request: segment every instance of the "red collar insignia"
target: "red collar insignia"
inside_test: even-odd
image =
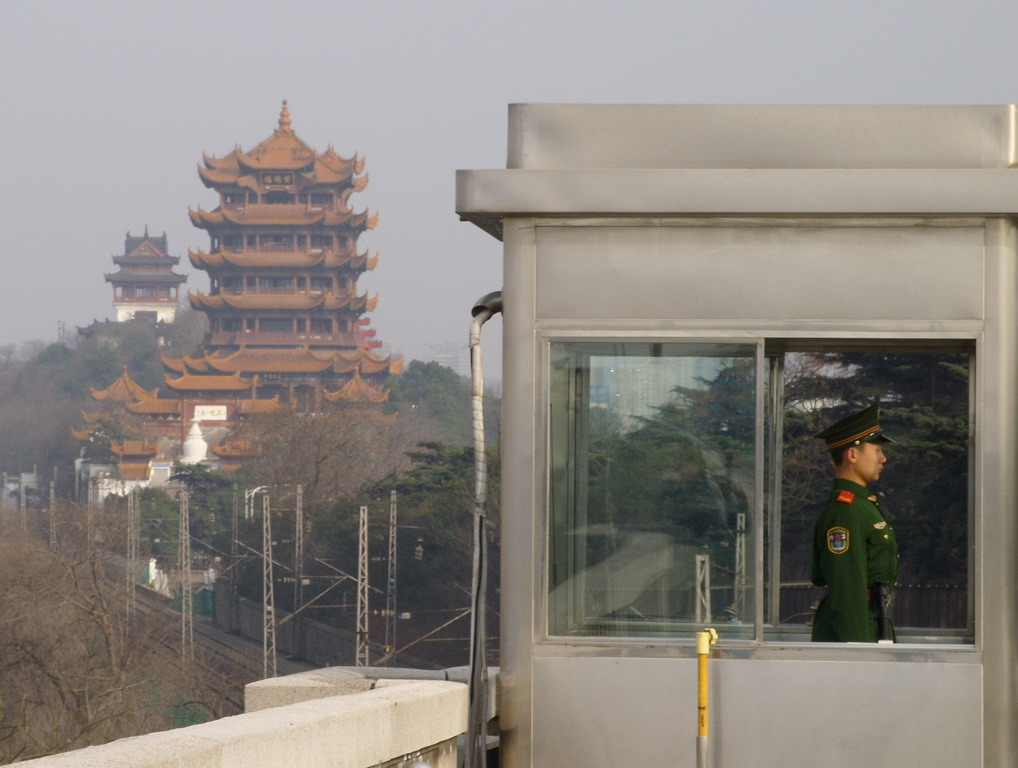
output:
[[[842,489],[836,497],[836,501],[851,504],[855,498],[855,494],[850,491]]]

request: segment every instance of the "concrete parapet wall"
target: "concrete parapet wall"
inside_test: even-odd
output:
[[[253,685],[262,691],[253,696],[262,703],[257,711],[194,726],[130,738],[109,744],[24,762],[26,766],[62,768],[286,768],[361,768],[410,765],[417,759],[426,759],[433,768],[454,768],[456,762],[455,737],[467,730],[468,688],[460,683],[441,680],[369,680],[350,674],[304,678],[317,672],[292,676],[296,682],[283,677]]]

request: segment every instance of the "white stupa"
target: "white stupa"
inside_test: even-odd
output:
[[[185,464],[196,464],[205,460],[207,456],[208,446],[203,437],[201,429],[199,425],[199,418],[192,419],[192,424],[187,437],[182,446],[182,453],[180,459],[180,463]]]

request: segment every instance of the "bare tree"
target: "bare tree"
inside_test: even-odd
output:
[[[306,504],[314,505],[356,494],[372,483],[406,467],[409,462],[406,455],[421,437],[416,425],[406,419],[387,416],[375,410],[350,408],[326,413],[288,414],[267,418],[255,427],[263,452],[256,470],[266,484],[302,484]]]
[[[171,641],[175,624],[158,611],[136,612],[128,621],[123,564],[108,551],[121,538],[122,526],[97,512],[90,514],[75,508],[59,509],[59,548],[51,550],[22,529],[8,512],[0,522],[0,589],[5,597],[5,611],[0,618],[0,761],[9,763],[173,726],[175,708],[199,700],[214,714],[221,701],[194,671],[181,664]]]

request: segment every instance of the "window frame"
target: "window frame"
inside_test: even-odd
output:
[[[784,393],[783,364],[785,352],[968,353],[969,439],[967,454],[967,613],[965,629],[941,629],[919,638],[907,628],[898,643],[920,642],[931,647],[970,649],[978,643],[978,510],[977,475],[979,462],[978,411],[981,334],[965,332],[938,334],[878,333],[840,334],[828,337],[811,334],[790,337],[781,333],[751,332],[744,334],[672,331],[665,333],[615,332],[557,332],[546,330],[537,332],[539,372],[539,450],[535,455],[541,502],[534,531],[544,558],[538,561],[535,585],[537,631],[541,642],[556,645],[595,645],[632,646],[690,644],[695,638],[686,635],[685,622],[676,622],[676,636],[605,635],[552,634],[551,555],[553,502],[551,389],[552,381],[552,347],[556,344],[752,344],[756,346],[754,464],[755,468],[752,530],[753,566],[752,578],[753,628],[747,636],[733,641],[771,647],[796,645],[801,639],[787,637],[789,626],[775,621],[780,592],[772,587],[780,582],[781,536],[767,538],[767,530],[780,530],[783,462],[771,462],[768,457],[781,455]],[[805,637],[805,645],[817,648],[827,644],[812,643]]]

